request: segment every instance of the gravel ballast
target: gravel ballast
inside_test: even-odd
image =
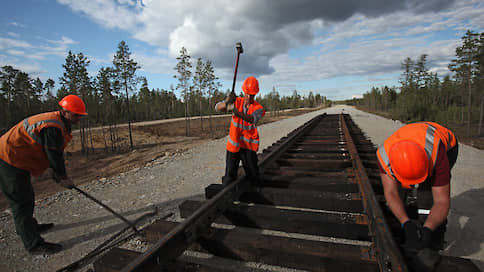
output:
[[[110,178],[103,178],[79,187],[101,201],[130,220],[134,220],[154,207],[158,208],[158,218],[173,213],[169,219],[179,220],[178,205],[187,199],[203,199],[204,188],[211,183],[220,183],[225,167],[225,150],[226,138],[222,138],[204,144],[182,153],[165,156],[142,167]],[[8,210],[0,212],[0,271],[55,271],[77,260],[88,253],[112,235],[125,227],[124,223],[110,214],[100,206],[74,191],[68,190],[36,202],[35,216],[41,223],[53,222],[57,225],[53,230],[43,235],[45,241],[61,243],[66,250],[50,256],[32,256],[26,252],[16,234],[11,215]],[[453,171],[451,194],[452,198],[451,210],[446,238],[448,245],[443,254],[474,259],[479,268],[484,269],[484,223],[481,210],[484,205],[483,172],[484,151],[461,144],[458,159]],[[331,108],[294,117],[260,126],[261,150],[269,146],[312,118],[324,112],[331,113],[349,113],[355,122],[377,146],[403,124],[357,110],[348,106],[337,106]],[[144,250],[147,243],[136,237],[123,246],[135,250]]]

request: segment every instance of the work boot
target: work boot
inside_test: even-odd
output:
[[[44,224],[39,224],[37,225],[37,229],[39,233],[43,233],[53,228],[54,226],[54,224],[52,223],[48,223]]]
[[[39,243],[31,249],[29,251],[30,254],[34,255],[53,254],[60,252],[63,248],[64,247],[60,244],[45,242],[45,241]]]

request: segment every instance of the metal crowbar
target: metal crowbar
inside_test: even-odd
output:
[[[120,214],[116,212],[112,209],[86,192],[80,189],[76,186],[72,184],[72,188],[83,195],[101,206],[107,210],[130,226],[135,232],[135,233],[139,233],[134,223],[133,223],[124,217]],[[56,182],[56,183],[60,184],[60,180],[55,174],[53,171],[51,171],[52,177]]]
[[[73,189],[77,191],[93,201],[101,206],[126,223],[137,233],[138,233],[138,231],[133,223],[124,217],[120,214],[116,212],[112,209],[100,201],[90,195],[84,191],[75,186],[74,185],[72,189]]]

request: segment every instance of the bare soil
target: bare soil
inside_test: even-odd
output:
[[[195,146],[208,141],[224,137],[228,134],[231,116],[216,116],[203,118],[203,122],[198,118],[190,119],[190,136],[186,136],[186,120],[161,120],[157,122],[145,122],[132,124],[132,135],[134,148],[130,151],[128,126],[118,126],[116,130],[118,141],[118,148],[113,151],[110,145],[110,136],[107,127],[91,129],[92,136],[89,141],[89,154],[82,154],[81,149],[79,131],[74,132],[72,141],[66,149],[65,155],[67,172],[76,185],[111,177],[143,166],[161,157],[183,152]],[[65,189],[54,184],[51,178],[45,173],[42,177],[32,178],[32,184],[37,199],[42,199]],[[312,111],[317,109],[296,109],[298,110],[282,111],[275,113],[268,113],[260,120],[259,125],[284,119]],[[0,192],[0,210],[8,209],[8,204],[4,196]]]

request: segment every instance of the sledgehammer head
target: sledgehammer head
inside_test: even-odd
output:
[[[243,53],[243,48],[241,43],[239,42],[237,43],[236,44],[236,48],[239,53]]]

